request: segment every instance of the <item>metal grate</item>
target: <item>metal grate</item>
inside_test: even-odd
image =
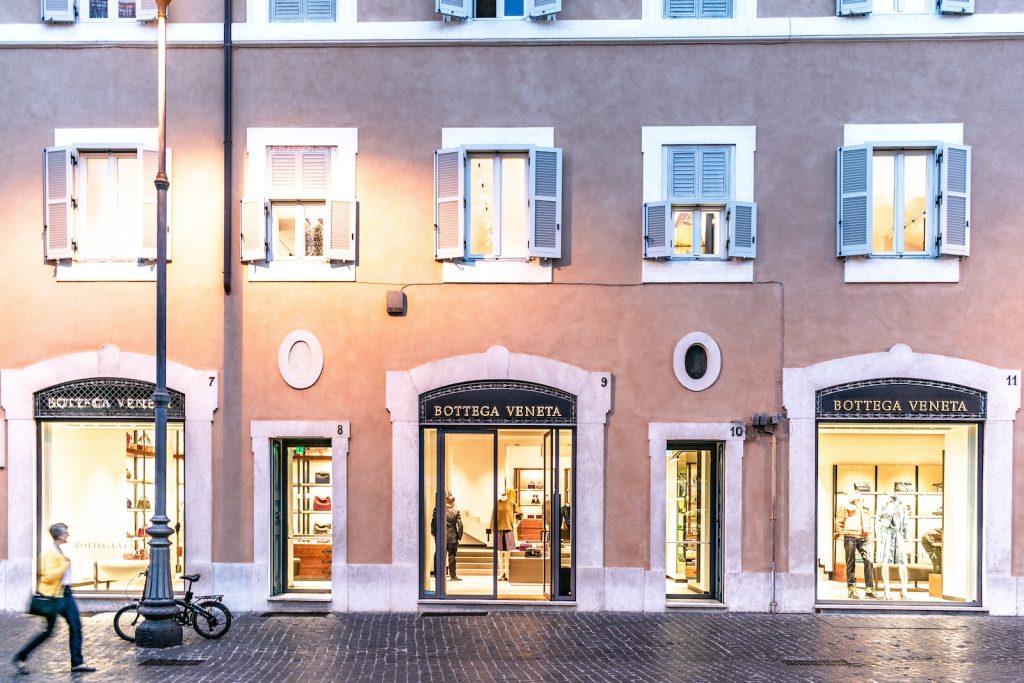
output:
[[[262,618],[274,618],[278,617],[293,618],[321,618],[325,617],[330,613],[326,612],[310,612],[306,611],[300,612],[276,611],[265,612],[258,615]]]
[[[207,661],[203,659],[148,659],[140,662],[139,666],[197,666]]]
[[[840,659],[783,659],[783,663],[790,666],[810,666],[833,667],[847,667],[852,665],[848,661]]]
[[[152,395],[156,385],[143,381],[119,378],[94,378],[85,380],[70,382],[43,389],[34,395],[35,418],[81,418],[154,419]],[[185,397],[183,393],[169,389],[168,420],[185,420]]]

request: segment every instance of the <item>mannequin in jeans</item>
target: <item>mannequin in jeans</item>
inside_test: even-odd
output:
[[[867,549],[871,534],[871,512],[865,508],[860,493],[854,493],[849,498],[847,504],[839,509],[837,513],[834,538],[843,538],[846,563],[846,579],[849,599],[860,599],[856,586],[856,558],[859,554],[864,564],[864,572],[867,598],[875,598],[874,581],[874,567]]]
[[[882,577],[885,585],[884,596],[886,600],[891,600],[890,583],[890,565],[897,565],[900,579],[900,600],[909,601],[907,591],[908,575],[907,558],[904,545],[907,535],[907,524],[908,518],[906,506],[900,501],[895,493],[891,493],[881,504],[876,531],[879,542],[876,559],[882,566]]]

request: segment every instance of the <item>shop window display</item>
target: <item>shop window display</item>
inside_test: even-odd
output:
[[[719,492],[719,458],[717,445],[710,445],[673,447],[667,451],[666,486],[666,595],[670,598],[686,598],[690,597],[718,599],[718,539],[720,535]]]
[[[978,599],[979,463],[979,426],[972,424],[910,424],[820,423],[818,431],[818,592],[818,601],[875,600],[906,603],[933,602],[976,603]]]
[[[333,551],[333,511],[332,450],[329,445],[317,443],[301,443],[274,441],[272,447],[274,482],[274,528],[275,546],[273,574],[274,593],[311,591],[328,592],[331,587]]]
[[[72,581],[76,591],[109,591],[142,590],[143,581],[139,573],[148,567],[149,555],[148,537],[145,532],[150,523],[156,498],[154,429],[151,423],[73,422],[44,422],[41,426],[41,516],[37,526],[47,538],[40,537],[41,545],[49,542],[45,529],[54,521],[72,522],[77,530],[66,551],[72,558]],[[175,588],[181,587],[178,577],[184,570],[185,526],[184,483],[185,479],[184,432],[182,423],[171,423],[167,427],[167,463],[166,508],[172,530],[170,556]]]

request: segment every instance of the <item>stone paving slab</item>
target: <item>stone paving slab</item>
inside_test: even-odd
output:
[[[486,615],[332,614],[321,616],[238,614],[227,637],[209,642],[188,630],[183,646],[160,651],[142,650],[117,638],[109,612],[84,618],[86,659],[100,670],[93,674],[69,674],[66,626],[60,621],[53,638],[33,654],[30,676],[16,676],[9,662],[14,652],[39,628],[43,620],[20,614],[0,614],[0,681],[74,680],[79,681],[515,681],[593,682],[688,681],[1024,681],[1024,619],[977,616],[841,616],[726,614],[668,614],[495,612]],[[146,660],[174,660],[180,665],[147,666]]]

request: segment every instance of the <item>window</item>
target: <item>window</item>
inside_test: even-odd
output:
[[[110,148],[83,145],[46,148],[44,159],[45,207],[44,243],[45,258],[49,260],[100,261],[121,261],[150,260],[156,258],[156,189],[154,184],[160,155],[157,150],[141,145]],[[170,178],[170,150],[168,150],[167,173]],[[171,242],[168,236],[168,257]],[[171,222],[168,216],[168,233]]]
[[[41,11],[43,21],[65,23],[73,22],[80,18],[85,21],[98,20],[128,20],[151,21],[156,19],[157,9],[157,0],[41,0]]]
[[[561,11],[561,0],[435,0],[435,12],[442,14],[446,21],[455,18],[461,19],[476,18],[506,18],[511,19],[534,18],[553,18],[553,15]]]
[[[443,260],[560,258],[561,251],[561,149],[527,145],[500,149],[464,145],[460,147],[437,150],[435,154],[435,258]]]
[[[334,21],[335,17],[334,0],[270,0],[270,20],[276,22],[327,21]]]
[[[872,14],[932,14],[936,12],[944,14],[972,14],[974,10],[974,0],[837,0],[837,15],[846,16]]]
[[[868,144],[840,147],[838,158],[839,199],[837,233],[837,256],[933,257],[943,254],[965,256],[969,254],[969,198],[970,148],[962,145],[929,143],[921,146],[896,146]]]
[[[728,18],[732,16],[732,0],[665,0],[665,18]]]
[[[733,187],[734,146],[722,145],[664,146],[664,200],[645,203],[644,208],[644,257],[652,258],[692,260],[736,257],[753,258],[756,250],[756,205],[751,202],[735,202]]]

